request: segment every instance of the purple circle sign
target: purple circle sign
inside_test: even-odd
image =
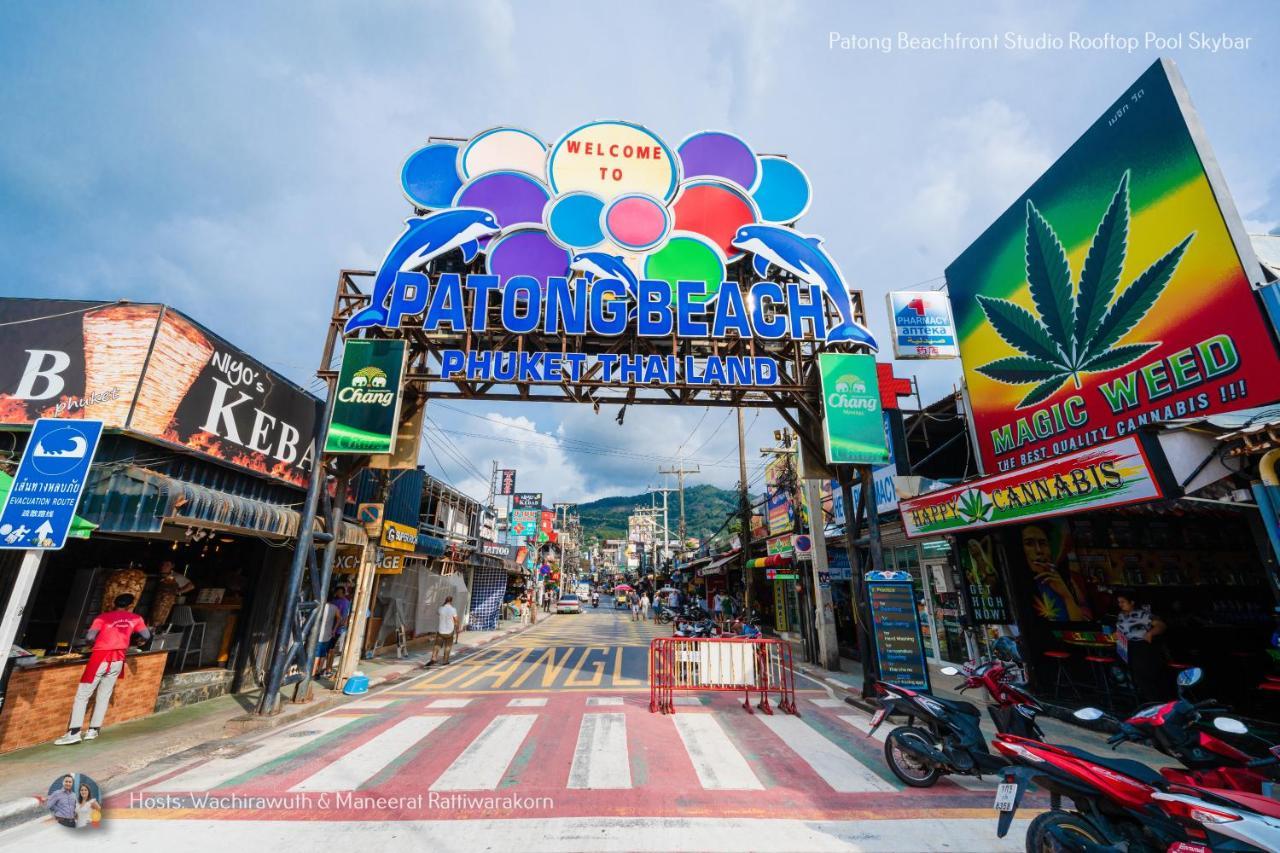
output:
[[[683,173],[686,180],[699,176],[709,176],[728,179],[748,191],[753,190],[759,175],[759,163],[754,152],[747,143],[734,135],[718,131],[705,131],[690,136],[679,146],[678,151],[683,167]]]
[[[543,210],[550,197],[550,191],[543,183],[525,173],[512,171],[504,171],[485,174],[470,181],[461,187],[454,199],[453,207],[473,207],[490,210],[503,228],[528,223],[541,225]]]
[[[487,251],[486,268],[489,273],[497,275],[505,282],[508,278],[519,275],[531,276],[539,281],[545,292],[548,277],[567,277],[569,272],[570,252],[552,241],[544,229],[539,227],[516,229],[493,239]]]

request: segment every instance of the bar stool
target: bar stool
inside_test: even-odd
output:
[[[1115,666],[1118,660],[1115,656],[1103,653],[1094,653],[1085,656],[1085,660],[1091,664],[1094,671],[1096,684],[1103,692],[1109,710],[1114,708],[1111,686],[1111,668]]]
[[[1048,650],[1043,653],[1043,657],[1055,664],[1056,672],[1053,687],[1053,696],[1055,700],[1060,698],[1063,686],[1068,687],[1077,699],[1080,695],[1079,690],[1067,670],[1067,663],[1072,657],[1071,653],[1063,650]]]

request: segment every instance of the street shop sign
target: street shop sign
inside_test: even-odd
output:
[[[890,461],[875,357],[868,354],[836,353],[822,353],[818,359],[824,405],[823,431],[827,463],[883,465]]]
[[[507,560],[514,560],[518,549],[515,545],[506,544],[485,540],[480,540],[480,551],[482,555]]]
[[[504,469],[499,472],[500,478],[500,489],[499,494],[505,496],[510,496],[515,494],[517,470],[511,469]]]
[[[390,454],[395,448],[401,406],[403,397],[401,385],[407,354],[406,340],[347,340],[344,345],[343,359],[337,383],[324,450],[334,454]]]
[[[27,425],[42,417],[101,420],[107,429],[119,429],[304,489],[315,454],[314,429],[322,413],[320,400],[169,306],[146,304],[11,298],[0,298],[0,322],[6,330],[0,338],[0,425]]]
[[[382,546],[396,550],[411,552],[417,549],[418,537],[417,529],[411,526],[387,520],[383,524],[383,529],[381,539]]]
[[[1005,474],[998,474],[900,503],[905,532],[908,537],[930,536],[1148,501],[1164,496],[1145,449],[1137,437],[1128,437],[1081,452]]]
[[[954,358],[960,355],[949,301],[944,291],[898,291],[887,295],[895,359],[939,359]]]
[[[1265,283],[1262,272],[1178,72],[1170,60],[1157,60],[1014,204],[945,269],[983,473],[1007,472],[1125,437],[1148,424],[1257,406],[1280,398],[1276,344],[1255,290]]]
[[[0,515],[0,549],[30,549],[57,550],[63,547],[73,522],[104,425],[102,421],[41,418],[34,425]]]
[[[541,510],[543,502],[543,493],[514,493],[512,497],[512,505],[514,508],[527,510]]]
[[[907,572],[882,572],[866,573],[866,588],[871,611],[872,635],[875,646],[880,679],[915,690],[929,691],[931,687],[912,579]]]

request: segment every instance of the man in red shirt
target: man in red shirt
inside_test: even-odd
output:
[[[117,679],[123,677],[126,654],[133,634],[137,634],[145,641],[150,639],[151,635],[142,618],[131,611],[135,600],[132,594],[123,594],[116,597],[113,610],[101,614],[95,618],[85,638],[93,643],[93,649],[78,686],[72,710],[68,732],[54,742],[60,746],[95,739],[103,722]],[[89,700],[96,694],[90,727],[82,733],[81,729]]]

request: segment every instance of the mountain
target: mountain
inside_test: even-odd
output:
[[[650,493],[636,495],[609,497],[578,505],[576,511],[580,518],[584,540],[625,538],[627,529],[627,520],[637,507],[649,508],[653,499]],[[738,511],[738,492],[703,484],[685,488],[686,531],[689,536],[704,539],[727,527],[722,528],[727,517]],[[668,495],[668,521],[673,538],[678,531],[679,515],[679,493],[673,492]]]

